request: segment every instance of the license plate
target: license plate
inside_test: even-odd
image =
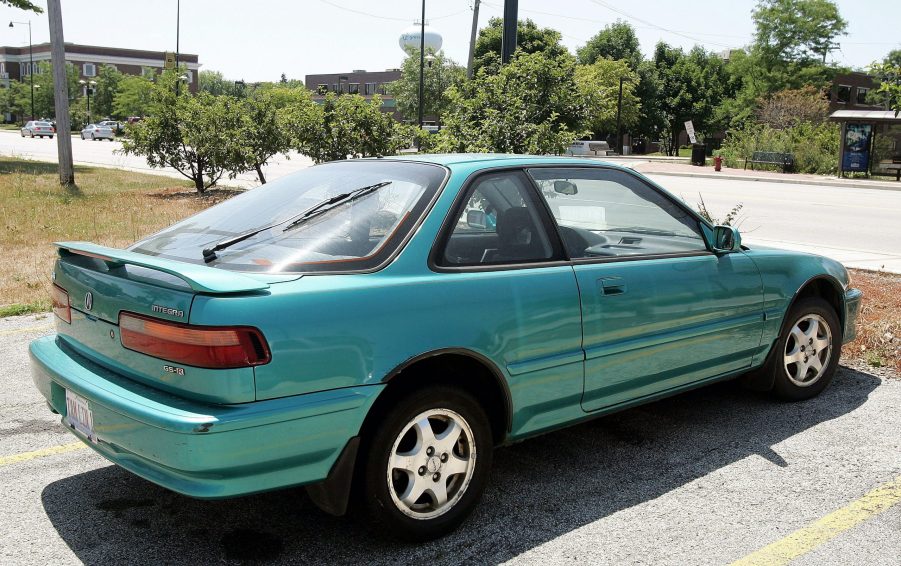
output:
[[[66,390],[66,404],[67,410],[66,419],[69,426],[87,437],[92,442],[97,443],[97,438],[93,429],[93,415],[88,400],[80,396],[69,390]]]

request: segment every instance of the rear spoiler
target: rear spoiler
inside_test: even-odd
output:
[[[216,294],[230,294],[266,290],[269,284],[246,275],[205,266],[166,259],[119,249],[102,246],[87,242],[56,242],[61,257],[71,254],[86,256],[102,260],[112,269],[126,265],[134,265],[167,273],[184,281],[194,292]]]

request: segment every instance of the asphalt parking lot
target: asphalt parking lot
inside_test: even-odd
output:
[[[361,520],[332,518],[315,509],[301,488],[213,503],[178,496],[111,465],[68,435],[31,384],[26,346],[32,338],[51,332],[52,318],[43,315],[0,319],[0,502],[0,564],[275,562],[380,564],[399,563],[453,564],[460,563],[729,564],[743,559],[754,564],[822,564],[892,565],[901,564],[901,381],[843,367],[830,388],[816,400],[795,404],[779,403],[727,384],[706,388],[498,450],[487,494],[473,517],[456,534],[419,546],[376,539]]]

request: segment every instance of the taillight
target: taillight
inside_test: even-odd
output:
[[[54,283],[51,287],[51,293],[52,309],[55,315],[67,323],[71,324],[71,314],[68,291],[59,286]]]
[[[189,325],[123,312],[119,318],[121,342],[125,348],[165,360],[197,367],[216,369],[247,367],[269,363],[271,356],[266,342],[259,330],[251,327],[220,327]]]

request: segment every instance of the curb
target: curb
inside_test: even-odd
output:
[[[882,185],[875,185],[868,183],[853,181],[844,182],[840,181],[819,180],[780,178],[765,178],[736,175],[703,173],[665,172],[659,172],[651,170],[645,171],[635,169],[643,175],[651,175],[685,177],[692,177],[716,179],[746,181],[797,184],[819,186],[826,186],[850,188],[860,188],[893,191],[901,191],[901,183],[897,183],[897,187]]]

